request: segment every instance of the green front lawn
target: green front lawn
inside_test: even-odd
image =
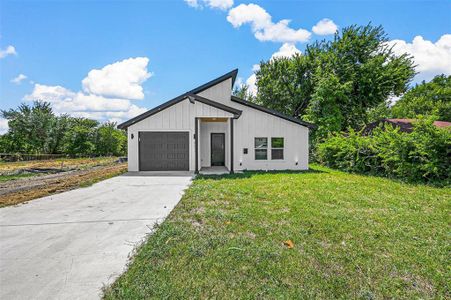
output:
[[[449,264],[450,243],[449,224],[451,189],[405,184],[381,178],[349,174],[313,166],[311,171],[299,173],[247,173],[227,176],[197,178],[168,218],[138,251],[127,272],[105,291],[105,299],[169,298],[174,299],[193,298],[246,299],[263,298],[356,298],[369,299],[394,298],[449,298],[451,278]],[[291,249],[283,243],[290,239],[295,245]]]

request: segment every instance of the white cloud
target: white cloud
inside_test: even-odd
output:
[[[325,18],[321,20],[316,24],[316,25],[312,27],[312,30],[315,34],[320,35],[329,35],[333,34],[337,31],[338,27],[332,20]]]
[[[83,89],[86,93],[109,97],[115,97],[129,99],[144,99],[143,87],[140,85],[152,75],[147,70],[147,66],[150,60],[146,57],[137,57],[123,60],[106,66],[101,69],[95,69],[90,71],[87,77],[82,80]]]
[[[139,107],[133,104],[126,110],[122,111],[77,111],[72,113],[71,115],[77,117],[82,117],[94,119],[99,120],[107,120],[119,123],[123,122],[123,121],[134,117],[143,113],[148,110],[145,108]]]
[[[387,101],[389,106],[393,106],[395,103],[401,99],[401,96],[397,96],[393,95],[391,96],[389,96]]]
[[[39,84],[35,84],[34,88],[31,94],[25,96],[24,99],[30,101],[37,100],[41,100],[54,103],[54,102],[58,102],[71,101],[75,96],[77,94],[61,86],[51,86]]]
[[[251,94],[255,96],[257,94],[256,77],[255,73],[254,73],[246,80],[246,84],[248,87],[248,89]]]
[[[8,131],[9,127],[8,124],[8,120],[3,118],[0,118],[0,135],[3,134],[4,134]]]
[[[252,71],[254,72],[258,72],[256,71],[260,70],[260,65],[258,64],[254,64],[252,67]]]
[[[197,8],[198,6],[199,8],[199,4],[197,0],[184,0],[189,6]]]
[[[242,86],[244,83],[243,78],[241,77],[237,77],[235,82],[235,86],[238,87]]]
[[[127,111],[132,105],[130,100],[126,99],[104,98],[106,97],[90,94],[85,94],[81,92],[78,92],[73,100],[74,110],[93,111],[103,112],[108,111]]]
[[[255,31],[260,30],[266,27],[271,26],[272,22],[271,17],[263,8],[258,5],[254,4],[241,4],[236,7],[230,10],[227,19],[235,28],[237,28],[247,23],[251,23],[252,29]]]
[[[209,7],[213,8],[217,8],[222,10],[226,10],[233,6],[234,1],[232,0],[204,0],[204,2],[206,2]]]
[[[9,55],[17,55],[17,53],[14,46],[10,45],[4,49],[0,49],[0,59],[3,58],[4,58]]]
[[[24,100],[44,100],[50,102],[55,112],[59,114],[67,113],[72,116],[85,117],[91,117],[101,121],[109,120],[113,118],[118,119],[123,119],[130,118],[146,111],[146,108],[141,108],[133,104],[131,100],[126,99],[108,98],[92,94],[88,94],[81,92],[75,92],[60,86],[51,86],[39,84],[35,84],[34,88],[31,94],[25,96]]]
[[[411,43],[401,40],[393,40],[388,42],[389,45],[394,46],[393,50],[398,55],[405,53],[412,55],[417,66],[415,71],[420,72],[415,79],[415,81],[428,80],[432,79],[435,75],[442,74],[451,75],[451,34],[443,34],[437,42],[433,43],[432,41],[426,40],[421,36],[416,36]]]
[[[296,54],[301,54],[302,52],[298,49],[297,49],[295,45],[290,43],[284,43],[278,51],[274,53],[271,57],[271,59],[284,57],[288,58]]]
[[[284,19],[276,23],[272,23],[272,17],[263,8],[258,5],[250,3],[252,4],[241,4],[230,10],[227,19],[236,29],[245,24],[250,24],[255,37],[260,41],[287,42],[293,43],[298,42],[304,42],[309,40],[311,33],[304,29],[293,29],[289,27],[290,20]]]
[[[246,84],[248,87],[249,92],[254,96],[256,96],[257,92],[256,79],[256,75],[255,73],[260,70],[260,66],[259,64],[255,64],[252,66],[252,70],[253,74],[246,80]]]
[[[248,87],[248,92],[255,96],[257,92],[256,81],[256,77],[255,72],[256,72],[260,69],[260,65],[258,64],[254,64],[252,68],[252,71],[253,73],[245,82],[242,77],[238,77],[236,80],[235,85],[238,87],[242,87],[240,86],[247,85]]]
[[[205,6],[216,9],[226,10],[233,6],[234,1],[232,0],[185,0],[185,1],[189,6],[197,8],[201,8]]]
[[[57,114],[69,113],[71,116],[92,118],[101,121],[110,121],[121,122],[147,111],[147,109],[133,104],[131,99],[142,99],[141,94],[143,93],[142,82],[151,75],[147,70],[148,58],[143,58],[131,58],[106,66],[100,70],[92,70],[82,82],[84,90],[76,92],[62,86],[54,85],[34,84],[33,92],[23,97],[27,101],[37,100],[49,101]],[[114,81],[118,87],[111,87]]]
[[[27,76],[23,74],[19,74],[19,75],[11,80],[12,83],[19,84],[24,80],[28,77]]]

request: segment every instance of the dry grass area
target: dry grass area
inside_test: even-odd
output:
[[[96,182],[122,174],[127,170],[127,163],[116,163],[116,158],[101,158],[91,159],[70,159],[51,161],[17,162],[19,163],[0,163],[0,176],[7,177],[10,175],[2,175],[7,172],[14,173],[20,172],[20,167],[24,170],[35,168],[46,169],[52,169],[59,165],[64,164],[63,172],[52,174],[36,176],[28,176],[19,178],[11,176],[11,180],[0,181],[0,207],[13,205],[53,194],[62,192],[76,188],[88,186]],[[16,169],[12,169],[10,165],[14,165]]]
[[[59,169],[63,170],[84,169],[96,166],[102,165],[106,165],[114,163],[117,159],[117,157],[100,157],[96,158],[64,158],[52,160],[21,161],[17,162],[0,162],[0,175],[7,175],[16,174],[26,170],[33,169]]]

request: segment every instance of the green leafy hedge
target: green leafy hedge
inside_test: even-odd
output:
[[[330,167],[348,171],[394,177],[413,182],[430,182],[450,185],[451,163],[451,130],[434,126],[432,120],[423,120],[416,121],[412,134],[401,132],[396,128],[386,125],[384,129],[380,127],[375,129],[370,135],[365,136],[358,132],[351,130],[345,133],[331,135],[328,139],[318,145],[316,156],[319,162]]]

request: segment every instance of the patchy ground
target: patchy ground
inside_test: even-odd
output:
[[[137,252],[128,270],[105,293],[105,299],[382,299],[451,299],[451,276],[449,265],[450,242],[449,227],[451,189],[407,184],[382,178],[349,174],[314,166],[307,172],[247,173],[214,177],[198,177],[169,217]]]
[[[127,168],[127,163],[118,163],[116,157],[110,157],[106,158],[61,159],[55,160],[26,162],[0,163],[0,207],[16,204],[52,194],[69,190],[75,188],[89,185],[95,182],[118,175],[125,172]]]
[[[85,169],[95,166],[112,164],[119,159],[116,157],[99,157],[97,158],[77,158],[73,159],[69,158],[63,158],[51,160],[20,161],[18,162],[0,162],[0,176],[8,175],[9,176],[28,173],[31,174],[39,174],[47,172],[52,172]]]

